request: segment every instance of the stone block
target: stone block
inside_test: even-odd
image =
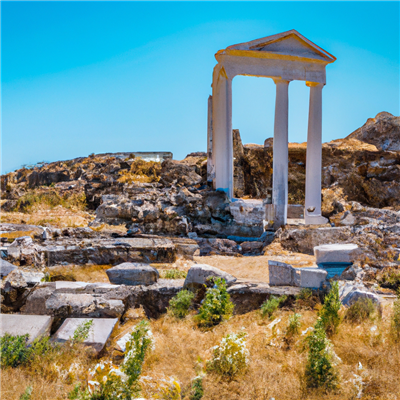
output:
[[[360,251],[360,250],[356,244],[323,244],[325,245],[315,246],[314,249],[314,254],[316,257],[316,264],[327,263],[350,263],[354,262]]]
[[[199,264],[192,266],[189,270],[184,283],[184,289],[197,289],[208,283],[208,279],[212,277],[218,277],[224,279],[227,285],[228,286],[232,285],[237,279],[231,275],[217,268],[204,264]]]
[[[293,272],[292,272],[294,268],[290,265],[285,263],[271,260],[268,261],[269,279],[269,285],[274,286],[293,286]]]
[[[354,289],[348,292],[346,296],[345,295],[341,301],[344,306],[350,306],[360,299],[369,299],[379,308],[377,309],[381,309],[381,305],[382,301],[380,297],[377,294],[364,290],[358,288],[354,288]]]
[[[294,286],[305,288],[320,288],[322,284],[325,280],[327,276],[328,272],[325,270],[317,268],[293,268],[293,282]]]
[[[53,319],[51,316],[26,315],[12,314],[0,314],[0,336],[2,336],[6,333],[16,336],[17,335],[22,335],[29,334],[28,344],[32,343],[36,338],[43,336],[48,336],[50,331]]]
[[[2,278],[6,276],[11,272],[17,268],[18,267],[14,265],[5,260],[1,259],[0,260],[0,277]]]
[[[106,272],[111,283],[117,284],[121,284],[133,286],[138,285],[151,285],[157,282],[159,275],[158,271],[153,267],[147,264],[141,263],[134,263],[126,262],[107,270]]]
[[[83,341],[83,344],[92,347],[98,354],[103,349],[112,332],[118,321],[118,318],[109,319],[111,318],[98,318],[92,319],[93,323],[89,331],[88,338]],[[53,336],[51,340],[62,343],[67,341],[72,338],[77,328],[86,322],[92,320],[89,318],[67,318]]]

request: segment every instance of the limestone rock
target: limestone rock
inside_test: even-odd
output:
[[[141,263],[133,263],[127,262],[118,265],[110,269],[106,270],[107,275],[111,283],[117,284],[132,285],[151,285],[157,282],[159,275],[158,271],[153,267],[147,264]]]
[[[214,277],[218,277],[224,279],[227,285],[228,286],[232,285],[237,279],[231,275],[219,269],[206,264],[198,264],[191,267],[188,272],[184,284],[184,288],[189,289],[197,289],[201,288],[205,285],[210,284],[209,278]]]
[[[326,279],[328,272],[325,270],[317,268],[294,268],[292,277],[294,286],[305,288],[320,288],[323,284]]]
[[[17,335],[22,335],[29,334],[29,338],[27,344],[31,343],[37,338],[49,335],[52,324],[53,318],[49,316],[26,315],[10,314],[0,314],[0,336],[2,336],[6,333],[16,336]]]
[[[178,162],[171,160],[165,160],[162,164],[161,178],[161,182],[165,185],[170,185],[175,184],[183,186],[190,186],[200,184],[203,178],[195,172],[194,168],[188,165],[182,164]]]
[[[293,268],[291,265],[281,262],[270,260],[268,261],[269,281],[270,286],[289,286],[293,285],[293,281],[292,276],[293,272]]]
[[[92,347],[96,353],[100,353],[106,344],[113,330],[118,322],[118,318],[97,318],[92,320],[92,324],[87,337],[83,342],[84,345]],[[90,318],[67,318],[52,337],[52,341],[63,343],[69,340],[73,337],[75,330],[87,322],[91,320]]]
[[[0,277],[2,278],[6,276],[11,272],[17,268],[18,267],[14,265],[5,260],[1,259],[0,260]]]
[[[59,318],[65,318],[69,317],[76,318],[85,318],[89,317],[98,318],[120,318],[125,310],[124,303],[120,300],[107,300],[100,296],[88,294],[60,293],[53,292],[46,301],[45,305],[49,314]]]
[[[358,244],[331,244],[329,245],[322,245],[314,247],[314,254],[316,257],[316,264],[327,263],[351,263],[355,261],[359,254]]]

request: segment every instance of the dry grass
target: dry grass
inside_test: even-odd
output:
[[[109,283],[108,277],[105,271],[113,266],[111,265],[96,265],[88,264],[86,265],[73,265],[61,266],[49,267],[48,271],[52,280],[62,280],[82,282],[100,282]]]
[[[208,264],[229,273],[238,278],[262,281],[268,283],[268,260],[274,260],[288,263],[296,267],[308,267],[315,266],[315,258],[314,256],[286,251],[281,249],[279,245],[277,249],[275,244],[268,246],[268,251],[262,256],[242,257],[220,256],[209,256],[195,257],[195,261],[199,263]]]
[[[86,227],[90,221],[94,220],[94,215],[89,212],[69,209],[62,206],[58,206],[53,208],[43,205],[41,207],[37,207],[34,212],[30,213],[16,212],[1,212],[1,222],[7,223],[24,224],[47,226],[51,226],[59,228],[74,227]]]
[[[155,350],[146,357],[142,376],[153,377],[161,376],[174,377],[180,382],[182,390],[182,398],[187,400],[192,380],[196,375],[195,369],[211,357],[211,348],[219,343],[227,333],[236,332],[243,327],[248,334],[247,346],[250,352],[250,365],[245,373],[232,380],[223,379],[214,374],[207,375],[203,381],[204,393],[203,400],[268,400],[272,397],[279,400],[318,399],[356,399],[357,392],[351,380],[360,362],[363,366],[364,399],[399,399],[400,389],[400,346],[390,342],[388,333],[389,320],[370,321],[357,326],[353,324],[341,323],[338,334],[332,338],[334,349],[342,361],[338,366],[341,377],[341,387],[338,392],[327,394],[315,390],[305,391],[302,382],[307,354],[303,350],[303,336],[296,337],[294,342],[289,348],[283,340],[283,333],[287,325],[289,316],[294,310],[281,309],[276,312],[276,317],[281,319],[278,326],[280,333],[271,343],[272,331],[268,325],[270,321],[262,318],[257,311],[237,316],[211,330],[203,331],[196,327],[191,316],[179,321],[168,315],[150,322],[156,343]],[[56,399],[66,399],[66,393],[74,388],[68,380],[50,374],[43,366],[39,368],[26,368],[8,369],[2,372],[3,385],[2,400],[16,400],[29,384],[33,385],[33,399],[51,400]],[[116,341],[133,327],[143,316],[142,310],[129,310],[124,323],[113,332],[111,345],[105,351],[104,357],[112,357],[116,360],[121,359],[113,349]],[[299,311],[302,315],[301,331],[313,325],[317,317],[316,312],[304,309]],[[77,360],[65,359],[62,365],[66,371],[72,362]],[[77,361],[88,367],[94,360],[81,360]],[[370,330],[374,326],[378,326],[376,331]]]

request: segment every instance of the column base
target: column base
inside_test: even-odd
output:
[[[307,215],[306,213],[305,218],[305,224],[308,225],[319,225],[328,223],[328,219],[320,215]]]

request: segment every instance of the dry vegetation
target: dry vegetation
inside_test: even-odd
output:
[[[293,310],[281,309],[275,313],[276,318],[281,320],[277,326],[280,332],[274,338],[270,326],[271,320],[261,318],[260,313],[256,311],[240,316],[236,316],[210,330],[201,330],[195,325],[192,315],[183,320],[177,320],[167,314],[160,319],[151,321],[151,327],[156,343],[155,350],[147,356],[144,366],[142,376],[151,377],[173,377],[180,383],[183,399],[188,399],[191,383],[200,365],[205,365],[205,361],[211,358],[211,348],[219,343],[224,335],[244,329],[248,334],[247,344],[250,354],[250,366],[244,373],[231,380],[209,373],[203,380],[204,400],[228,399],[232,400],[307,399],[356,399],[358,390],[354,382],[354,373],[363,377],[363,399],[399,399],[400,389],[400,345],[393,343],[388,333],[389,329],[391,309],[385,310],[382,320],[378,319],[357,324],[342,322],[336,335],[331,338],[334,350],[341,360],[338,366],[341,378],[339,390],[330,394],[304,388],[303,379],[307,354],[304,350],[304,336],[298,335],[289,346],[283,339],[283,334]],[[42,360],[33,365],[2,371],[2,400],[18,399],[29,384],[33,386],[32,400],[49,400],[66,399],[68,391],[72,390],[71,379],[65,373],[55,374],[51,365],[56,363],[62,366],[62,371],[67,371],[73,362],[82,365],[84,370],[98,361],[82,353],[73,358],[69,355],[62,360]],[[129,331],[142,317],[140,310],[130,310],[126,316],[125,322],[113,333],[111,345],[104,351],[103,358],[113,358],[116,363],[120,358],[114,348],[115,341]],[[301,331],[314,325],[317,317],[316,310],[298,307],[296,311],[301,313]],[[358,370],[359,362],[362,366],[362,370]],[[77,379],[82,378],[78,373]]]

